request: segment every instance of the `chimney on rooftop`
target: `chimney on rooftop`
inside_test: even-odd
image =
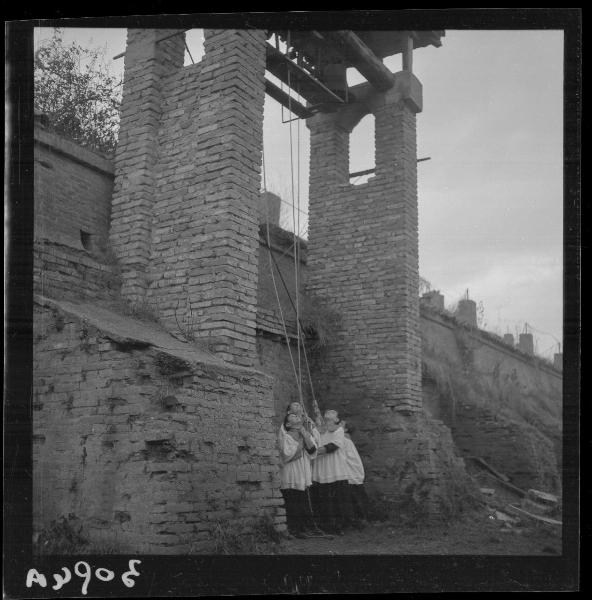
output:
[[[518,348],[529,355],[533,355],[534,353],[533,335],[530,333],[521,333],[519,336]]]
[[[271,225],[279,226],[280,218],[281,198],[277,195],[271,192],[263,192],[260,194],[259,213],[259,224],[264,224],[268,223]]]
[[[444,310],[444,297],[439,291],[433,290],[423,294],[421,298],[422,302],[426,305],[438,311],[443,312]]]
[[[477,317],[476,304],[474,301],[467,298],[464,298],[459,301],[457,310],[456,314],[456,318],[463,323],[464,323],[473,327],[477,327]]]

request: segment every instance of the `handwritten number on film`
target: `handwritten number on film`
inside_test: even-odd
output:
[[[74,573],[83,580],[81,591],[83,595],[87,594],[88,586],[92,578],[92,570],[90,564],[84,561],[79,561],[74,566]],[[121,580],[126,587],[131,588],[135,586],[135,580],[131,577],[136,577],[141,574],[135,568],[142,562],[136,559],[134,560],[129,560],[129,570],[125,572],[121,575]],[[31,588],[34,582],[42,587],[47,587],[47,577],[33,568],[28,570],[26,581],[26,587]],[[62,567],[63,575],[54,572],[53,577],[56,583],[50,587],[54,590],[59,590],[72,579],[72,572],[66,567]],[[99,566],[94,572],[95,576],[99,581],[104,582],[112,581],[115,577],[115,572]]]

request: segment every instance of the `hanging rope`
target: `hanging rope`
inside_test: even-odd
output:
[[[293,224],[293,238],[295,250],[294,255],[294,269],[296,297],[296,321],[299,322],[299,302],[298,298],[299,284],[298,278],[299,248],[297,233],[297,223],[294,187],[294,171],[293,148],[293,120],[291,119],[289,123],[290,168],[291,192]],[[303,405],[301,380],[302,376],[301,367],[300,336],[300,329],[298,324],[296,330],[297,335],[298,385],[300,405]],[[287,69],[288,91],[292,90],[290,69]],[[288,30],[287,43],[287,50],[290,51],[291,41],[291,32]],[[291,114],[292,102],[292,98],[290,92],[288,95],[288,108]],[[299,146],[297,150],[299,153]]]
[[[292,354],[290,346],[290,340],[288,334],[284,316],[278,291],[273,270],[270,235],[269,232],[269,205],[266,201],[266,227],[267,243],[271,276],[274,290],[279,310],[287,346],[292,366],[297,383],[299,387],[299,380],[297,375],[295,363]],[[262,153],[263,187],[265,193],[267,193],[266,180],[265,153],[263,148]],[[301,392],[299,388],[299,393],[301,397]]]
[[[297,142],[297,191],[295,203],[294,178],[292,120],[289,121],[290,166],[292,203],[287,203],[292,206],[293,226],[293,241],[291,245],[294,249],[294,264],[296,299],[295,304],[272,252],[269,228],[269,205],[266,205],[266,230],[268,254],[272,281],[292,366],[297,384],[300,404],[306,417],[308,416],[302,393],[301,340],[301,332],[305,337],[305,331],[300,318],[299,295],[299,286],[300,238],[297,234],[300,230],[300,179],[300,119],[298,119]],[[277,270],[287,295],[296,313],[296,324],[298,359],[298,370],[293,358],[285,319],[274,274],[274,264]],[[316,417],[320,417],[320,411],[314,390],[307,353],[303,338],[302,345],[302,353],[305,360],[307,373],[312,395],[313,409]],[[265,158],[264,150],[262,154],[263,162],[263,191],[267,193]],[[291,77],[289,69],[287,74],[288,82],[288,93],[291,89]],[[291,95],[289,94],[288,107],[291,113]],[[290,47],[290,32],[288,32],[288,51]]]
[[[308,378],[312,396],[313,409],[315,417],[319,417],[321,414],[319,406],[316,397],[313,383],[305,344],[303,343],[303,354],[305,361]],[[280,280],[282,284],[294,311],[296,311],[296,306],[288,287],[277,262],[270,250],[270,255],[280,277]],[[297,324],[304,337],[306,336],[306,331],[301,320],[299,319]]]

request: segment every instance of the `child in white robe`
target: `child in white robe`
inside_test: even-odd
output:
[[[351,504],[353,521],[356,526],[360,526],[363,522],[367,520],[367,495],[363,484],[365,476],[364,467],[360,456],[354,443],[351,439],[351,434],[354,430],[352,426],[344,423],[343,425],[345,434],[344,449],[348,473],[348,479],[349,497]]]
[[[296,537],[308,537],[306,532],[314,528],[314,524],[308,494],[308,489],[312,483],[311,474],[311,459],[315,456],[317,445],[312,435],[302,428],[302,421],[298,415],[287,414],[278,436],[281,463],[280,478],[281,482],[280,487],[285,504],[288,532]]]
[[[313,510],[320,528],[330,533],[343,534],[343,528],[349,524],[350,516],[349,504],[347,497],[348,473],[344,449],[345,439],[343,428],[339,426],[339,420],[336,410],[327,410],[324,415],[325,430],[320,435],[320,446],[317,451],[317,456],[313,462],[311,495],[313,502]]]

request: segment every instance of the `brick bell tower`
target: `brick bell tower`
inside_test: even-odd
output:
[[[316,362],[316,385],[320,408],[337,408],[359,427],[356,442],[365,458],[368,483],[393,500],[412,497],[437,512],[438,492],[457,465],[449,431],[428,420],[422,410],[419,305],[416,115],[422,108],[422,86],[412,72],[413,48],[440,46],[441,31],[313,31],[205,30],[205,57],[195,65],[183,66],[184,30],[128,30],[120,137],[117,153],[110,240],[121,267],[123,296],[131,302],[149,302],[172,332],[179,326],[227,361],[249,367],[256,361],[258,219],[264,98],[266,93],[307,123],[311,134],[308,267],[307,292],[340,316],[333,343]],[[349,140],[352,129],[367,114],[375,115],[376,168],[370,181],[357,187],[349,182]],[[345,71],[354,66],[368,82],[348,89]],[[381,60],[400,52],[404,69],[394,75]],[[286,93],[286,86],[305,99],[304,103]],[[265,76],[266,71],[284,83],[282,87]]]

